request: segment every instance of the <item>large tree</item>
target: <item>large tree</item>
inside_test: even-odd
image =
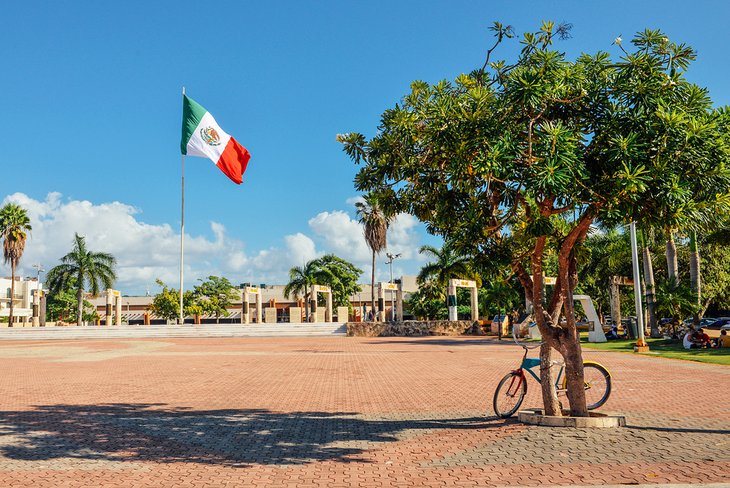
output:
[[[309,320],[310,316],[309,309],[309,295],[313,285],[322,284],[332,279],[331,272],[327,269],[323,269],[316,258],[305,263],[304,265],[291,268],[289,272],[289,281],[283,290],[284,296],[288,298],[292,296],[297,299],[304,298],[305,304],[305,320]]]
[[[644,31],[633,38],[633,52],[625,51],[619,38],[620,59],[614,60],[608,53],[584,54],[573,61],[551,47],[555,38],[567,35],[568,26],[545,22],[539,31],[523,34],[521,54],[512,62],[489,60],[498,43],[514,35],[511,28],[495,23],[496,40],[481,68],[458,77],[454,83],[443,81],[433,85],[417,80],[399,104],[383,113],[377,135],[369,140],[357,132],[338,136],[352,160],[364,165],[354,179],[358,191],[378,191],[388,208],[412,213],[427,224],[429,230],[451,240],[473,254],[503,253],[509,255],[512,269],[533,301],[535,318],[545,343],[540,348],[543,401],[547,415],[562,414],[554,385],[552,354],[556,351],[564,358],[571,415],[587,416],[580,342],[576,327],[573,294],[577,281],[578,247],[596,220],[627,222],[657,219],[672,226],[669,209],[683,207],[684,213],[709,218],[703,206],[729,205],[727,112],[709,109],[706,92],[685,80],[683,74],[695,54],[689,47],[672,43],[659,31]],[[550,295],[545,296],[545,257],[550,251],[556,255],[556,282]],[[687,190],[690,179],[702,178],[708,189],[697,195]]]
[[[446,290],[450,279],[480,279],[478,274],[474,269],[472,257],[459,252],[448,240],[440,249],[430,245],[421,246],[419,253],[434,259],[422,267],[417,277],[418,284],[422,284],[429,281],[433,281]]]
[[[364,201],[355,203],[359,220],[363,225],[363,230],[366,243],[372,254],[371,281],[371,300],[372,312],[376,311],[375,287],[376,255],[387,248],[387,230],[393,218],[394,213],[388,211],[383,207],[380,196],[377,191],[372,191],[364,196]]]
[[[327,271],[323,276],[324,280],[321,284],[329,286],[332,293],[333,302],[335,306],[350,306],[350,297],[361,291],[361,287],[356,283],[362,274],[362,270],[351,263],[333,254],[327,254],[316,260],[319,267]]]
[[[98,296],[100,292],[111,287],[116,279],[116,274],[115,270],[116,260],[110,253],[94,252],[87,249],[85,238],[76,233],[74,237],[73,250],[61,258],[61,264],[48,271],[47,280],[50,292],[55,293],[73,288],[76,293],[77,303],[77,325],[82,325],[83,317],[84,292],[87,287],[93,296]]]
[[[0,236],[3,240],[3,250],[5,263],[11,265],[11,293],[9,307],[9,327],[13,327],[14,313],[15,287],[15,278],[16,268],[24,252],[27,237],[27,233],[31,231],[30,219],[27,214],[26,210],[14,203],[8,203],[0,209]]]
[[[198,306],[201,312],[207,314],[215,316],[218,324],[221,316],[228,316],[228,308],[232,305],[233,301],[241,297],[240,293],[233,286],[226,277],[210,276],[206,280],[199,279],[200,283],[193,288],[193,300]],[[260,323],[263,317],[258,317],[257,319]]]

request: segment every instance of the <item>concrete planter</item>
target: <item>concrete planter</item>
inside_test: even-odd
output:
[[[518,420],[526,424],[556,427],[591,428],[609,428],[622,427],[626,425],[625,416],[611,416],[594,412],[590,412],[590,417],[550,416],[543,415],[541,409],[526,409],[518,412]]]
[[[433,320],[435,321],[409,321],[392,323],[384,322],[347,322],[347,336],[366,337],[403,337],[426,336],[445,336],[478,335],[482,332],[477,322],[467,321],[461,321]]]

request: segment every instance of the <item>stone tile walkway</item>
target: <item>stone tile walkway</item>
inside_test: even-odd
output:
[[[614,391],[603,411],[626,414],[629,427],[615,430],[555,429],[496,419],[491,411],[491,397],[498,380],[520,360],[520,350],[510,342],[473,338],[285,338],[98,340],[0,343],[0,487],[161,487],[289,486],[300,487],[618,485],[726,482],[730,477],[730,367],[586,350],[585,357],[605,364],[613,373]],[[532,381],[525,406],[539,406],[538,388]]]

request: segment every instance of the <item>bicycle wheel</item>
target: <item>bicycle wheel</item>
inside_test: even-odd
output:
[[[519,408],[526,394],[527,389],[527,385],[524,377],[516,373],[511,372],[502,379],[495,390],[493,401],[493,407],[495,412],[499,417],[508,418],[514,414]]]
[[[602,406],[609,398],[611,391],[611,379],[610,374],[606,368],[600,364],[593,362],[584,362],[584,378],[586,401],[588,410],[593,410]],[[567,384],[567,378],[563,377],[562,388],[565,389]]]

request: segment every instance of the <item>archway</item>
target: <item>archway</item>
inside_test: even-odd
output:
[[[332,293],[329,287],[321,285],[313,285],[310,294],[310,317],[307,318],[309,322],[313,323],[318,322],[318,317],[317,294],[320,293],[326,294],[326,307],[323,319],[324,322],[332,322]]]
[[[387,290],[396,295],[395,300],[395,321],[399,322],[403,322],[403,300],[402,285],[398,283],[383,282],[379,283],[378,296],[378,320],[384,323],[387,319],[385,305],[385,291]]]
[[[255,295],[255,302],[256,308],[254,317],[256,318],[256,323],[262,323],[262,306],[261,289],[258,287],[244,286],[242,292],[242,305],[241,324],[251,324],[251,319],[249,297],[251,294]]]
[[[470,304],[471,312],[471,320],[474,321],[478,320],[478,299],[476,282],[472,280],[466,280],[450,279],[449,282],[447,302],[448,306],[448,318],[450,321],[454,321],[458,320],[457,304],[456,291],[457,287],[471,288],[471,300]]]
[[[105,311],[106,315],[105,323],[107,326],[112,325],[112,307],[114,307],[114,325],[121,325],[122,306],[121,295],[119,291],[111,289],[106,289],[106,307]]]

